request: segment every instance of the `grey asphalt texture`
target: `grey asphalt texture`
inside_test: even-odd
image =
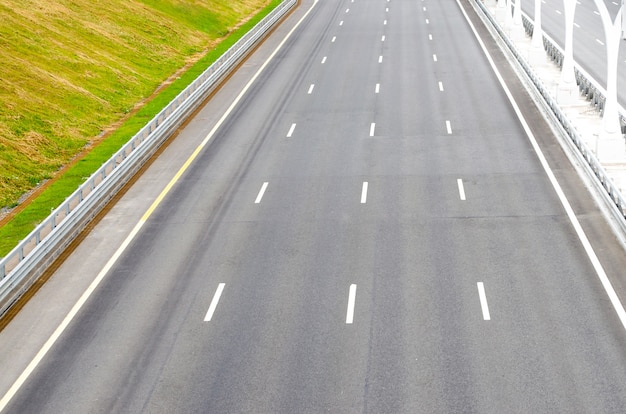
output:
[[[532,146],[456,1],[321,0],[269,65],[152,216],[94,294],[7,407],[8,413],[438,413],[625,412],[626,404],[626,334]],[[479,29],[618,292],[624,292],[625,255],[587,191],[492,40]],[[184,161],[182,145],[203,139],[219,114],[209,110],[229,105],[223,101],[201,110],[162,157],[126,195],[152,200],[139,185],[147,181],[163,189],[163,171]],[[135,225],[137,208],[106,223],[110,231]],[[283,34],[313,3],[307,0],[265,46],[275,46]],[[219,283],[226,283],[211,322],[203,321]],[[349,285],[357,284],[353,324],[346,324]],[[476,283],[484,283],[491,319],[484,321]],[[241,68],[241,76],[252,73],[260,60],[253,58]],[[98,254],[78,251],[86,267]],[[269,184],[259,203],[254,203],[264,181]],[[367,201],[361,202],[362,183],[368,182]],[[466,199],[460,197],[458,179],[463,183]],[[73,271],[87,273],[77,262]]]

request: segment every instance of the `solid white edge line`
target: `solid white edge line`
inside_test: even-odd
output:
[[[204,319],[205,322],[209,322],[212,318],[220,298],[224,288],[225,287],[225,283],[219,283],[218,287],[214,295]]]
[[[490,315],[488,307],[486,295],[483,282],[478,282],[477,285],[483,317],[483,319],[487,321],[490,320]]]
[[[368,182],[363,182],[362,186],[361,203],[364,204],[365,204],[367,200],[368,186]]]
[[[174,185],[225,121],[233,110],[263,71],[269,64],[295,31],[312,11],[320,0],[316,0],[302,17],[287,34],[242,90],[217,123],[160,194],[107,263],[60,324],[20,375],[0,400],[0,413],[4,410],[11,400],[55,343],[103,279],[138,233],[141,228],[155,209],[169,192]]]
[[[625,330],[626,330],[626,312],[606,273],[573,210],[536,140],[528,124],[520,110],[512,95],[483,42],[459,1],[457,0],[457,4],[465,17],[489,62],[498,80],[501,85],[521,123],[534,150],[558,197],[590,261]]]
[[[255,200],[255,204],[259,204],[261,201],[266,190],[268,186],[268,182],[264,182]]]
[[[286,136],[287,138],[291,138],[294,132],[296,127],[296,123],[292,123],[292,124]]]
[[[459,194],[461,200],[465,202],[466,198],[463,181],[462,179],[457,179]]]
[[[355,300],[357,285],[355,284],[351,284],[349,290],[349,294],[346,319],[346,324],[352,324],[353,322],[354,316]]]

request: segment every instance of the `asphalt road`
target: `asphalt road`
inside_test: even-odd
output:
[[[74,302],[66,297],[79,297],[146,211],[151,214],[73,319],[7,402],[6,413],[251,413],[624,412],[626,408],[626,333],[539,157],[456,1],[414,0],[306,1],[197,115],[76,250],[69,260],[0,336],[1,396],[11,386]],[[490,52],[618,294],[623,296],[626,256],[591,197],[494,44],[479,27]],[[301,23],[242,96],[223,123],[155,209],[148,208],[289,30],[301,19]]]
[[[606,66],[606,40],[602,20],[593,0],[577,1],[575,13],[574,40],[574,60],[602,86],[606,88],[607,71]],[[565,18],[563,0],[543,0],[542,5],[542,29],[563,48],[565,40]],[[626,41],[622,40],[620,44],[620,49],[618,63],[618,101],[622,107],[626,107]],[[614,20],[622,0],[605,0],[604,2],[613,20]],[[522,4],[522,10],[534,20],[534,1],[524,0]]]

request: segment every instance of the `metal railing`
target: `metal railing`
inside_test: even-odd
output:
[[[600,114],[603,115],[606,100],[605,95],[605,89],[579,65],[575,63],[574,71],[576,80],[580,93],[587,98]],[[543,42],[544,48],[549,57],[556,63],[558,67],[562,68],[564,56],[563,50],[551,37],[544,33],[543,36]],[[532,36],[534,28],[534,24],[526,15],[522,15],[524,29],[528,36]],[[626,110],[622,107],[619,114],[622,134],[626,134]]]
[[[574,126],[562,110],[560,106],[535,72],[521,55],[515,46],[501,28],[481,0],[472,0],[481,9],[484,15],[490,22],[508,48],[533,84],[571,141],[575,146],[597,180],[604,189],[608,197],[612,202],[622,220],[622,226],[626,221],[626,201],[594,154],[588,147]],[[600,95],[604,98],[603,90],[582,68],[577,67],[578,79],[586,78],[589,84],[595,88],[594,93],[596,97],[596,102],[601,102]],[[562,50],[544,33],[544,45],[549,54],[551,50],[561,54],[561,58],[556,60],[562,62]],[[528,20],[524,27],[532,29],[532,25]],[[624,115],[621,113],[622,125],[624,125]]]
[[[136,134],[115,154],[90,177],[6,256],[0,260],[0,315],[4,313],[42,274],[109,201],[133,176],[167,139],[206,98],[264,35],[296,4],[297,0],[285,0],[240,39],[175,98]]]

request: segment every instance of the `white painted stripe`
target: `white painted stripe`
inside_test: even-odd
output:
[[[444,90],[443,83],[441,82],[437,83],[439,84],[439,90],[443,92]]]
[[[215,134],[254,83],[284,45],[318,4],[319,0],[315,0],[308,10],[287,34],[244,87],[222,116],[204,139],[170,181],[142,217],[118,249],[101,270],[96,277],[42,347],[9,389],[0,400],[0,412],[4,410],[11,400],[27,380],[78,313],[126,249],[138,234],[140,229],[156,209]]]
[[[463,181],[462,179],[457,179],[459,194],[461,200],[465,202],[466,198]]]
[[[355,284],[351,284],[349,290],[349,294],[347,311],[346,320],[346,324],[353,324],[356,293],[357,285]]]
[[[290,128],[288,132],[286,137],[288,138],[292,137],[292,136],[294,132],[296,127],[296,123],[293,123]]]
[[[429,19],[425,19],[426,24],[428,25],[429,23]]]
[[[334,43],[336,40],[336,36],[332,36],[334,37],[331,39],[331,43],[332,41]]]
[[[368,182],[363,182],[362,186],[361,203],[364,204],[367,202],[368,186]]]
[[[500,73],[486,47],[482,41],[475,28],[459,1],[457,0],[458,5],[466,19],[501,85],[522,125],[531,144],[570,221],[592,265],[624,328],[626,331],[626,312],[607,275],[573,210],[568,200],[549,165],[529,126]]]
[[[382,35],[381,41],[384,42],[386,38],[385,35]]]
[[[378,62],[381,63],[382,63],[383,59],[383,58],[382,54],[381,56],[379,56]]]
[[[437,58],[436,54],[433,54],[433,58],[434,62],[437,62]]]
[[[374,136],[375,130],[375,123],[371,123],[370,130],[370,137]]]
[[[384,11],[389,12],[389,8],[385,8],[387,9]]]
[[[255,201],[255,204],[259,204],[261,201],[266,190],[268,186],[268,182],[264,182],[259,192]]]
[[[339,26],[343,26],[344,21],[340,21]]]
[[[432,34],[429,34],[429,40],[433,40],[433,38]]]
[[[490,320],[490,315],[488,307],[486,295],[483,282],[478,282],[477,285],[483,317],[483,319],[487,321]]]
[[[384,25],[387,25],[387,20],[384,20]]]
[[[315,85],[313,84],[311,84],[308,90],[308,94],[312,94],[313,90]]]
[[[380,91],[380,85],[381,84],[377,83],[375,88],[375,92],[377,95]]]
[[[216,291],[210,304],[210,306],[205,316],[204,321],[207,322],[211,321],[212,318],[220,298],[222,293],[225,286],[225,283],[219,283],[218,287]]]
[[[349,9],[350,8],[346,9],[346,13],[347,13],[351,10]]]
[[[446,126],[447,132],[448,134],[452,134],[451,124],[449,120],[446,121]]]
[[[574,22],[574,26],[577,28],[581,28],[581,26],[579,24],[575,23]]]
[[[324,56],[321,62],[321,64],[325,64],[326,60],[327,62],[327,58],[328,57]]]
[[[596,38],[596,42],[600,44],[600,45],[604,45],[604,43],[600,40]]]

